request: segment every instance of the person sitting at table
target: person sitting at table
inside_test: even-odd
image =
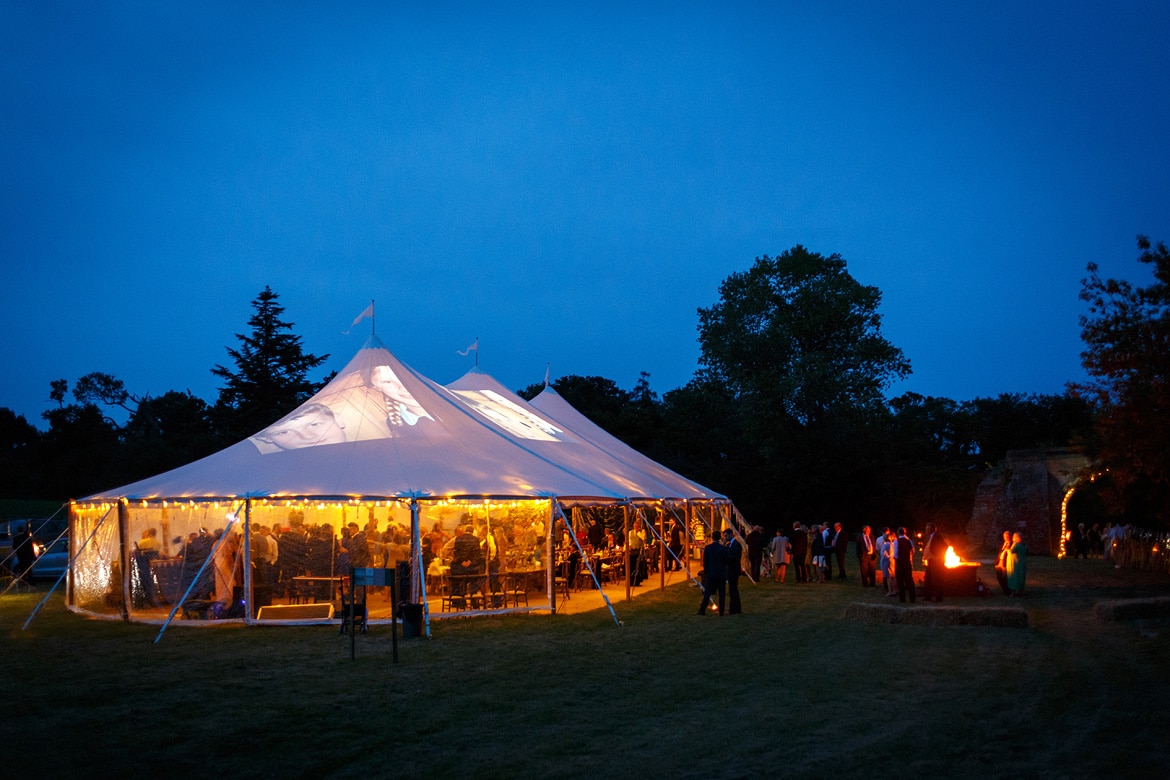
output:
[[[151,527],[144,530],[140,539],[137,544],[139,553],[147,560],[152,560],[158,557],[161,547],[156,528]]]

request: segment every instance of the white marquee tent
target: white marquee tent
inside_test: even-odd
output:
[[[729,522],[734,510],[727,498],[681,477],[603,432],[549,389],[530,405],[476,369],[444,388],[397,360],[374,335],[353,358],[322,390],[283,419],[243,441],[193,463],[123,487],[94,494],[71,505],[72,553],[70,607],[89,614],[159,622],[176,617],[256,621],[322,613],[305,605],[332,603],[349,566],[410,569],[407,600],[424,604],[428,616],[504,609],[557,611],[558,586],[569,596],[561,561],[577,544],[564,525],[578,526],[581,508],[608,507],[651,541],[663,538],[667,522],[701,530]],[[469,561],[469,550],[481,550],[482,560]],[[351,541],[346,527],[353,524],[360,535]]]

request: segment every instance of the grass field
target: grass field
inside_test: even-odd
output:
[[[353,777],[358,775],[424,777],[952,777],[1166,777],[1170,772],[1170,620],[1106,621],[1093,614],[1097,601],[1170,595],[1167,575],[1114,570],[1101,561],[1033,559],[1029,563],[1029,595],[1019,600],[994,596],[974,603],[1027,609],[1028,629],[866,624],[842,618],[848,603],[892,601],[852,580],[825,584],[744,586],[744,616],[694,616],[699,593],[685,584],[615,605],[625,625],[616,626],[606,610],[569,616],[507,616],[437,622],[433,639],[401,642],[399,665],[391,664],[389,626],[357,638],[357,661],[349,660],[349,639],[328,628],[171,628],[155,646],[157,627],[90,620],[69,613],[55,596],[25,632],[20,628],[44,592],[0,598],[3,692],[10,709],[4,766],[8,777]]]

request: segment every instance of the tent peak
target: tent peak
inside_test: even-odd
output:
[[[372,333],[371,334],[363,345],[361,349],[380,349],[389,351],[385,344],[380,340],[376,334]]]

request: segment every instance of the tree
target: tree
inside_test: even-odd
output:
[[[691,400],[717,400],[720,387],[730,402],[722,405],[737,420],[723,422],[723,427],[739,432],[749,453],[737,452],[733,479],[750,472],[757,480],[755,503],[776,507],[778,494],[783,518],[856,521],[862,517],[873,517],[884,493],[876,465],[882,463],[882,443],[889,414],[882,391],[890,382],[911,372],[904,354],[880,335],[879,289],[856,282],[839,255],[822,256],[798,245],[777,257],[759,257],[748,271],[730,275],[720,286],[718,303],[699,311],[700,368],[694,386],[707,389]],[[724,485],[710,485],[726,492]]]
[[[169,391],[156,398],[150,397],[142,399],[122,430],[125,453],[125,481],[135,480],[179,466],[210,454],[214,449],[215,442],[211,419],[211,409],[205,401],[188,392]]]
[[[252,330],[251,335],[235,334],[241,347],[227,350],[235,365],[233,370],[217,364],[212,373],[224,380],[215,408],[217,434],[226,440],[234,440],[252,434],[275,421],[309,398],[324,383],[315,383],[308,378],[309,372],[323,364],[329,355],[317,356],[303,351],[301,338],[291,332],[294,323],[281,320],[285,308],[277,303],[278,295],[267,286],[251,304],[255,311],[248,323]]]
[[[700,376],[725,385],[735,396],[756,407],[755,414],[775,420],[776,414],[802,425],[814,423],[845,409],[871,410],[884,405],[883,390],[892,381],[909,375],[911,366],[901,351],[881,336],[878,309],[882,294],[876,287],[861,285],[846,271],[846,263],[837,253],[825,258],[798,245],[775,258],[760,257],[747,272],[733,274],[721,284],[719,303],[699,311]]]
[[[41,415],[49,423],[49,429],[41,438],[35,463],[37,477],[33,487],[36,496],[55,499],[76,498],[117,484],[120,473],[120,449],[119,430],[93,402],[64,405],[46,411]]]
[[[106,406],[117,406],[133,415],[142,399],[128,392],[122,381],[109,374],[98,372],[93,372],[80,378],[74,386],[73,395],[81,405],[101,403]]]
[[[1088,277],[1082,280],[1080,299],[1089,305],[1089,312],[1079,318],[1086,347],[1080,358],[1091,379],[1073,389],[1089,398],[1098,407],[1100,450],[1096,453],[1101,465],[1111,470],[1112,480],[1130,493],[1130,501],[1141,501],[1164,524],[1169,519],[1167,505],[1170,494],[1170,251],[1163,242],[1152,244],[1146,236],[1138,236],[1139,262],[1151,267],[1155,281],[1141,288],[1123,280],[1101,278],[1097,264],[1087,265]]]
[[[27,421],[25,417],[17,414],[9,408],[0,407],[0,496],[12,498],[32,496],[30,460],[40,435],[37,429]]]

